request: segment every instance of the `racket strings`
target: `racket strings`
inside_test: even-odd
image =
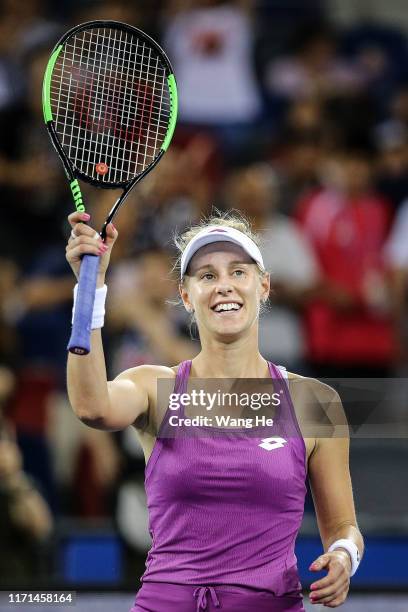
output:
[[[109,104],[110,108],[117,113],[120,113],[124,111],[124,108],[132,112],[136,112],[138,108],[129,106],[128,104],[121,104],[121,102],[116,100],[112,97],[112,99],[107,98],[106,103]],[[162,124],[160,120],[162,117],[162,109],[160,105],[156,106],[152,107],[151,117],[152,123],[156,120],[157,124],[160,128]],[[68,96],[62,93],[60,97],[69,108],[67,109],[73,112],[76,108],[76,100],[72,101],[71,97]],[[55,88],[51,87],[51,92],[59,96],[59,92]],[[145,117],[140,120],[146,122]],[[85,99],[89,100],[88,95]]]
[[[61,139],[62,145],[76,168],[88,176],[101,182],[127,182],[146,168],[156,157],[166,136],[171,112],[170,99],[165,68],[158,52],[142,39],[125,30],[109,28],[100,28],[80,32],[67,42],[58,59],[52,75],[51,88],[51,103],[55,120],[56,130]]]

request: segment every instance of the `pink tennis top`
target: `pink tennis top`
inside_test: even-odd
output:
[[[258,438],[244,429],[222,429],[222,435],[168,437],[163,435],[168,419],[173,412],[168,408],[162,422],[156,442],[146,467],[145,482],[149,515],[149,530],[152,540],[141,582],[163,582],[192,585],[233,585],[269,591],[278,596],[298,595],[301,591],[294,546],[303,515],[306,490],[306,451],[284,375],[276,366],[270,363],[269,369],[275,388],[280,386],[282,398],[271,428],[263,428]],[[191,361],[184,361],[179,367],[173,393],[186,393]],[[275,444],[272,437],[282,437],[285,443]],[[185,416],[181,404],[178,416]]]

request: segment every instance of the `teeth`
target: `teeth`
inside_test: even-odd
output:
[[[218,304],[215,309],[216,313],[217,312],[232,310],[239,310],[240,306],[240,304],[236,303],[228,303],[224,304]]]

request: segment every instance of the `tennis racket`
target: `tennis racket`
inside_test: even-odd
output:
[[[177,115],[177,89],[172,67],[165,53],[155,41],[137,28],[114,21],[92,21],[74,27],[57,42],[48,61],[43,83],[43,105],[44,119],[53,144],[61,160],[70,185],[75,206],[78,212],[85,212],[85,206],[78,178],[100,188],[115,189],[122,188],[123,192],[112,207],[100,233],[102,240],[106,235],[106,226],[111,222],[133,187],[153,169],[169,146],[174,132]],[[71,336],[68,345],[69,352],[81,355],[89,353],[92,316],[99,262],[99,257],[85,254],[81,263],[76,305]]]

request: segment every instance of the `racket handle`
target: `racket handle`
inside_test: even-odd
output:
[[[95,255],[84,255],[81,262],[74,316],[71,335],[67,348],[72,353],[79,355],[87,355],[90,351],[91,326],[99,264],[99,257]]]

